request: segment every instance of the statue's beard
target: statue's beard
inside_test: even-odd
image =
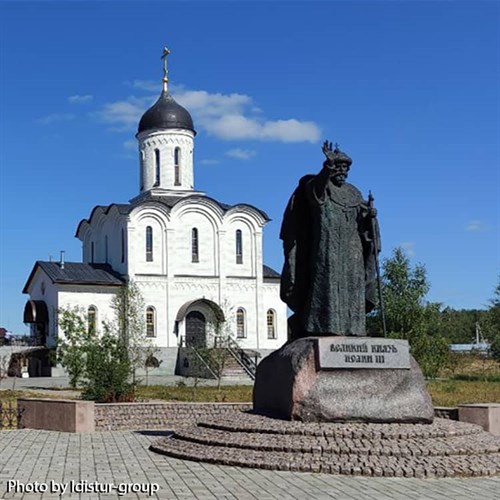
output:
[[[337,174],[332,176],[332,183],[339,187],[346,183],[347,175],[343,174]]]

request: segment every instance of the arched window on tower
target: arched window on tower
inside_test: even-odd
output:
[[[180,186],[181,184],[181,173],[180,169],[181,161],[181,151],[179,147],[176,147],[174,151],[174,185],[176,186]]]
[[[238,308],[236,314],[236,328],[237,338],[246,338],[246,323],[245,310],[242,308]]]
[[[88,333],[91,334],[95,334],[97,330],[97,308],[93,305],[92,305],[88,307],[87,314],[87,323]]]
[[[155,320],[155,310],[153,307],[149,306],[146,310],[146,336],[149,337],[155,337],[156,335]]]
[[[159,148],[154,150],[155,156],[155,181],[154,186],[159,186],[160,184],[160,152]]]
[[[243,262],[243,254],[242,235],[242,231],[238,229],[237,231],[236,229],[236,263],[238,264],[242,264]]]
[[[146,261],[148,262],[152,262],[153,260],[153,230],[151,226],[147,226],[146,229]]]
[[[192,262],[196,263],[199,262],[199,248],[198,229],[196,228],[192,228],[191,234],[192,252]]]
[[[267,312],[267,335],[268,339],[276,339],[276,314],[274,310],[270,309]]]
[[[121,228],[121,262],[124,263],[125,261],[125,233],[124,228]]]
[[[140,152],[140,190],[143,191],[144,187],[144,169],[145,153],[143,149],[141,149]]]

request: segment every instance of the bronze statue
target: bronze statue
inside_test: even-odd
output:
[[[289,320],[291,334],[290,340],[308,336],[350,335],[361,336],[366,335],[365,315],[375,307],[377,284],[377,254],[380,250],[380,239],[375,209],[370,201],[365,201],[357,188],[345,182],[353,160],[335,145],[335,150],[327,140],[323,145],[323,152],[326,157],[321,171],[316,175],[306,175],[301,179],[286,208],[280,235],[284,243],[285,261],[281,279],[281,297],[294,313]]]

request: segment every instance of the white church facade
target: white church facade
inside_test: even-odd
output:
[[[49,347],[53,346],[58,335],[57,312],[60,308],[77,306],[86,313],[90,328],[99,329],[99,325],[113,318],[112,299],[119,287],[131,279],[138,285],[145,303],[144,317],[147,335],[162,354],[162,373],[173,373],[179,347],[205,345],[208,341],[210,326],[217,320],[224,320],[241,348],[265,354],[280,347],[287,339],[287,310],[279,295],[280,274],[263,264],[263,229],[269,219],[265,212],[247,204],[228,205],[217,201],[194,188],[194,146],[196,133],[190,113],[175,101],[169,93],[165,65],[162,91],[158,100],[140,119],[137,135],[139,154],[140,183],[139,194],[127,204],[113,204],[95,207],[88,218],[79,223],[75,235],[82,241],[82,262],[36,262],[23,291],[30,296],[25,308],[24,321],[32,325],[32,334]]]

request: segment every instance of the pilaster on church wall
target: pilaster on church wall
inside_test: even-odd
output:
[[[254,263],[256,274],[256,317],[261,319],[264,314],[265,317],[264,298],[262,287],[263,283],[263,262],[262,239],[262,229],[255,232],[255,247],[254,251],[255,259]],[[262,322],[257,320],[256,331],[256,349],[262,348],[263,335],[265,334],[265,330],[262,329]]]
[[[134,223],[130,222],[127,228],[127,259],[128,275],[131,279],[135,279],[137,263],[138,253],[136,238],[137,238],[136,231],[136,227]]]
[[[166,264],[167,274],[165,294],[165,333],[167,336],[167,347],[176,347],[178,343],[174,333],[174,323],[176,312],[172,306],[172,302],[173,296],[172,287],[176,258],[178,257],[176,254],[176,235],[175,230],[170,223],[166,230],[166,243],[167,247],[166,256]]]
[[[227,271],[227,262],[229,258],[227,254],[227,241],[226,243],[227,234],[225,229],[219,229],[217,235],[219,252],[218,255],[219,282],[218,293],[219,291],[218,301],[219,305],[223,303],[225,296],[226,281]]]

